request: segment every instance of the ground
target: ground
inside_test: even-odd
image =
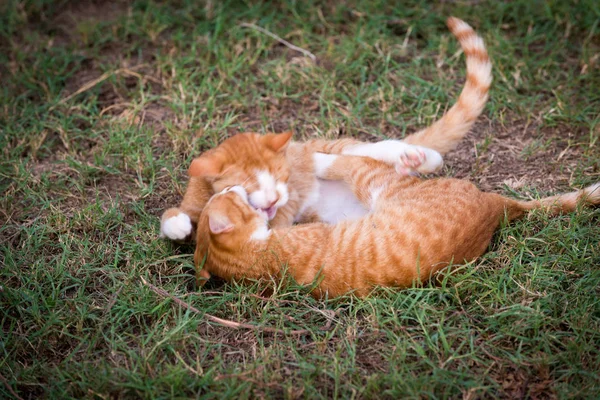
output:
[[[470,180],[483,189],[526,199],[571,190],[600,180],[600,71],[600,7],[595,1],[431,2],[346,1],[258,2],[8,0],[0,5],[0,154],[1,333],[0,396],[19,398],[56,397],[277,397],[393,398],[404,397],[522,398],[597,397],[600,387],[599,210],[584,210],[550,220],[540,212],[499,231],[485,256],[471,264],[440,275],[438,282],[406,290],[380,290],[368,299],[312,300],[303,288],[278,288],[272,297],[264,297],[259,286],[244,287],[217,282],[199,290],[193,284],[192,247],[158,239],[160,213],[180,200],[186,184],[185,170],[192,157],[238,131],[295,131],[296,138],[354,136],[368,141],[401,137],[436,120],[455,101],[464,80],[466,62],[443,22],[451,14],[470,22],[486,41],[493,64],[494,82],[486,109],[465,141],[447,156],[443,174]],[[314,61],[242,23],[259,25],[315,55]],[[281,330],[236,328],[211,321],[211,315],[240,323]]]

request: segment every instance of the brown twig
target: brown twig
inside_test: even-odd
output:
[[[204,372],[195,370],[193,368],[186,363],[178,352],[174,352],[175,355],[182,364],[183,364],[184,368],[191,372],[199,377],[202,377]]]
[[[244,329],[261,331],[265,332],[285,334],[300,335],[308,334],[310,331],[305,329],[299,330],[292,330],[288,332],[280,329],[268,327],[263,327],[250,324],[242,323],[237,322],[220,318],[207,313],[204,313],[191,305],[177,298],[169,293],[165,290],[154,285],[148,282],[142,277],[140,278],[142,283],[150,288],[155,293],[162,297],[171,299],[177,304],[195,313],[204,315],[205,318],[220,325],[234,329]]]
[[[241,23],[240,26],[257,30],[262,33],[267,35],[288,47],[293,50],[300,52],[311,59],[312,61],[316,63],[317,59],[315,55],[307,50],[294,45],[278,36],[267,30],[261,27],[251,23]]]
[[[324,326],[318,329],[325,331],[329,331],[336,315],[336,312],[332,310],[324,310],[314,309],[317,311],[323,314],[327,319],[327,320]]]
[[[115,304],[117,300],[117,298],[125,286],[126,285],[122,285],[111,297],[107,305],[104,310],[103,314],[105,315],[109,313],[112,308]]]
[[[19,400],[23,400],[23,398],[21,397],[15,392],[6,379],[1,373],[0,375],[0,379],[4,384],[8,390],[15,398]]]
[[[133,71],[145,65],[141,64],[130,68],[121,68],[114,71],[109,71],[105,73],[99,77],[88,82],[82,86],[77,90],[71,94],[61,100],[50,108],[49,111],[51,111],[60,105],[66,102],[80,94],[94,87],[105,80],[115,75],[124,75],[135,76],[141,79],[141,75]]]

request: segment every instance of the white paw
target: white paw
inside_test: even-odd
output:
[[[342,152],[345,154],[357,155],[370,157],[387,163],[395,166],[397,170],[404,171],[406,170],[417,171],[421,173],[430,173],[439,170],[443,165],[443,161],[442,157],[437,151],[424,147],[408,144],[398,140],[386,140],[382,142],[361,144],[352,147]]]
[[[442,155],[438,152],[434,150],[425,147],[415,146],[416,148],[424,153],[425,158],[419,166],[414,169],[421,173],[426,174],[435,172],[439,170],[443,167],[443,159]]]
[[[435,172],[443,166],[443,160],[441,155],[435,151],[427,148],[415,146],[408,147],[399,155],[399,159],[395,166],[396,171],[401,174],[411,174],[415,171],[423,174]]]
[[[404,152],[399,154],[399,161],[395,166],[397,170],[402,170],[406,169],[411,170],[417,170],[426,160],[426,156],[424,151],[418,148],[414,147],[409,147],[411,148],[406,148]]]
[[[172,240],[182,240],[191,234],[192,230],[192,226],[191,221],[188,215],[184,213],[179,213],[177,216],[171,217],[161,222],[161,237],[166,237]]]

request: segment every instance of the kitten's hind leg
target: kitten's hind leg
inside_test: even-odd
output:
[[[408,144],[399,140],[387,140],[375,143],[364,143],[345,147],[342,154],[369,157],[394,165],[399,172],[408,169],[426,174],[438,171],[443,165],[443,159],[440,153],[434,150],[420,146]]]
[[[405,149],[404,153],[400,154],[398,161],[394,165],[396,172],[402,175],[413,175],[418,176],[419,167],[421,167],[427,160],[425,152],[420,148],[416,146]]]

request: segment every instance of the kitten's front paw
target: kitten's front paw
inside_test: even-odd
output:
[[[192,230],[192,224],[190,219],[188,215],[184,213],[179,213],[178,215],[167,218],[161,221],[161,237],[166,237],[172,240],[182,240],[191,234]]]

